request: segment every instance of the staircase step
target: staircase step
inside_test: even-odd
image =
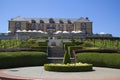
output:
[[[54,47],[49,47],[48,50],[48,56],[51,57],[63,57],[64,55],[64,50],[60,47],[56,46]]]

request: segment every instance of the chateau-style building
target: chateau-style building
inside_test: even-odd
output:
[[[87,35],[92,35],[92,22],[87,18],[89,17],[83,18],[84,17],[78,18],[24,18],[17,16],[19,17],[13,18],[10,20],[9,21],[9,32],[13,33],[20,32],[35,32],[42,33],[51,34],[66,33],[81,33]]]
[[[89,19],[88,17],[84,18],[83,17],[77,18],[24,18],[19,16],[14,18],[13,18],[8,21],[8,33],[0,33],[0,39],[20,39],[37,38],[44,38],[42,37],[51,38],[49,39],[54,38],[77,38],[94,37],[112,37],[112,34],[93,34],[92,29],[92,23]]]

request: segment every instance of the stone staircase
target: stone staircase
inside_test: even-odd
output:
[[[64,57],[64,51],[61,47],[57,46],[50,46],[52,47],[48,47],[48,57]]]
[[[57,46],[50,46],[52,47],[48,47],[48,62],[51,63],[62,63],[62,62],[64,55],[64,51],[61,47]]]
[[[56,40],[50,39],[49,38],[48,47],[48,53],[47,54],[48,58],[47,56],[48,62],[49,63],[62,63],[64,56],[64,51],[62,47],[61,46],[61,40],[55,39]],[[71,58],[71,61],[74,62],[74,58]],[[55,44],[55,46],[52,45],[53,41]]]

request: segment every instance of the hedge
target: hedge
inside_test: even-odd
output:
[[[72,51],[74,50],[78,50],[83,48],[80,46],[69,46],[68,49],[67,53],[68,51],[68,55],[69,53],[72,58],[73,56],[72,52],[73,53]]]
[[[72,42],[63,42],[63,49],[66,50],[68,46],[72,46],[73,45]]]
[[[47,46],[47,42],[38,42],[38,45],[41,46]]]
[[[76,55],[76,61],[78,62],[82,61],[80,62],[90,63],[94,65],[95,66],[104,67],[115,68],[119,68],[120,70],[120,54],[116,54],[106,53],[80,53]]]
[[[85,48],[83,49],[75,50],[76,53],[88,52],[92,52],[103,53],[119,53],[120,50],[116,49],[104,49],[92,48]]]
[[[34,49],[38,51],[45,52],[47,51],[47,46],[36,46],[31,48]]]
[[[44,52],[0,52],[0,68],[9,68],[16,67],[31,66],[40,66],[44,64],[44,62],[45,64],[47,60],[46,55]]]
[[[81,65],[69,64],[44,64],[44,68],[46,71],[50,71],[63,72],[79,72],[88,71],[92,71],[92,66],[94,65],[90,64]]]

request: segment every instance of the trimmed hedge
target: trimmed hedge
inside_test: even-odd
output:
[[[63,42],[63,49],[66,50],[67,50],[68,45],[69,46],[73,46],[72,42]]]
[[[0,52],[0,68],[9,68],[16,67],[31,66],[40,66],[46,63],[47,60],[46,55],[44,52]]]
[[[70,54],[69,54],[66,52],[65,51],[63,62],[63,64],[71,63]]]
[[[95,66],[104,67],[115,68],[119,68],[120,70],[120,54],[115,54],[105,53],[99,54],[101,53],[80,53],[76,55],[76,61],[78,62],[82,61],[80,62],[90,63],[94,65]]]
[[[32,47],[32,49],[35,49],[37,51],[46,52],[47,50],[47,46],[35,46],[37,47]]]
[[[69,53],[72,58],[73,56],[72,51],[74,50],[78,50],[83,48],[80,46],[69,46],[68,49],[67,53],[68,51],[68,55]]]
[[[41,46],[47,46],[47,42],[38,42],[38,45]]]
[[[119,53],[119,50],[117,49],[103,49],[91,48],[84,48],[86,49],[81,49],[75,50],[76,53],[87,52],[92,52],[105,53]]]
[[[85,64],[81,65],[69,64],[44,64],[44,68],[46,71],[50,71],[63,72],[79,72],[88,71],[92,71],[92,64]]]

